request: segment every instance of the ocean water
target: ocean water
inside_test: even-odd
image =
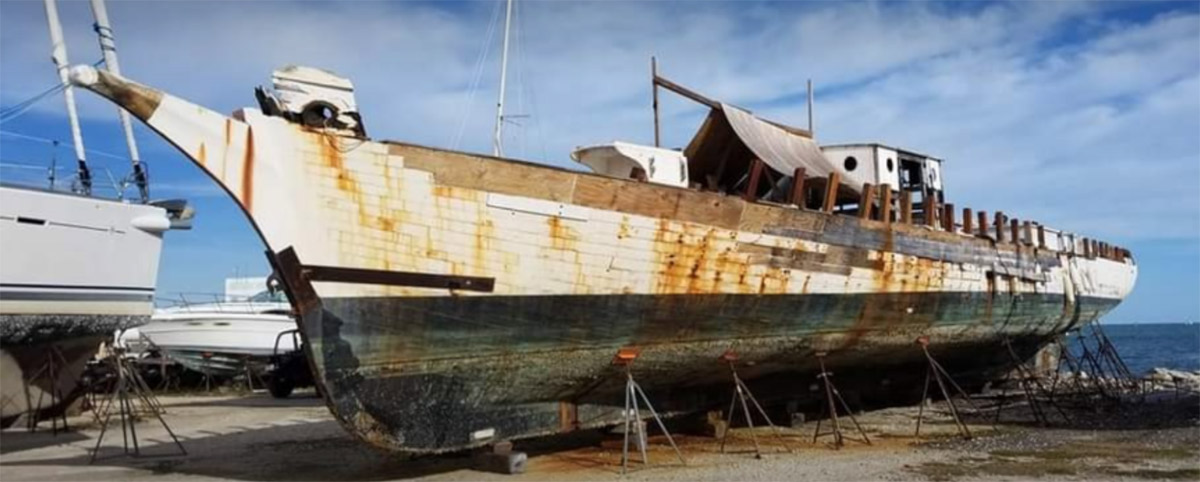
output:
[[[1143,375],[1150,370],[1157,367],[1189,371],[1200,371],[1200,324],[1123,324],[1119,325],[1102,325],[1102,330],[1109,338],[1119,354],[1134,375]],[[1075,353],[1079,353],[1076,337],[1072,335],[1071,340]],[[1088,346],[1094,348],[1095,344],[1093,339],[1087,338]],[[1086,331],[1090,337],[1090,329]]]

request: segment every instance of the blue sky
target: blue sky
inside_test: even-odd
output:
[[[879,141],[946,158],[947,195],[956,205],[1005,212],[1131,248],[1142,270],[1133,295],[1107,318],[1115,322],[1200,321],[1200,4],[1193,2],[751,3],[519,2],[507,112],[530,115],[506,131],[510,156],[564,166],[573,147],[616,139],[652,142],[648,61],[657,54],[663,74],[702,92],[784,122],[804,125],[804,79],[812,77],[817,85],[817,139],[823,143]],[[328,68],[354,79],[367,128],[374,137],[488,152],[498,72],[499,33],[490,30],[498,3],[139,2],[109,1],[125,74],[222,112],[253,104],[252,87],[268,82],[270,70],[292,62]],[[195,230],[169,234],[160,275],[160,292],[220,292],[225,276],[266,273],[262,247],[233,203],[165,143],[139,125],[137,135],[151,168],[154,197],[185,197],[198,208]],[[0,105],[9,106],[55,84],[41,1],[0,1]],[[118,156],[125,152],[112,106],[86,93],[79,95],[87,147]],[[72,62],[94,62],[99,55],[86,2],[59,3]],[[47,138],[69,140],[62,101],[55,96],[0,129]],[[69,149],[2,135],[0,157],[4,164],[47,165],[53,155],[65,166],[73,160]],[[664,96],[664,141],[673,147],[685,144],[705,113],[693,104]],[[93,154],[90,161],[120,176],[129,170],[124,160]],[[39,182],[37,170],[0,168],[5,180]]]

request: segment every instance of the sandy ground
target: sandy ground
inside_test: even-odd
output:
[[[650,440],[650,465],[632,463],[627,478],[635,480],[937,480],[1200,480],[1200,399],[1163,394],[1154,402],[1101,411],[1073,412],[1071,423],[1059,422],[1042,429],[1016,410],[1005,409],[1005,422],[993,428],[990,416],[979,416],[969,425],[975,438],[963,441],[943,404],[928,410],[920,441],[913,436],[917,407],[894,408],[863,413],[859,417],[873,444],[859,443],[857,431],[847,431],[847,446],[837,451],[830,446],[831,436],[812,443],[815,421],[783,432],[782,439],[763,427],[756,432],[763,448],[763,459],[755,459],[748,429],[735,430],[724,455],[713,438],[691,435],[676,435],[687,465],[681,465],[661,435]],[[517,442],[516,449],[530,453],[528,472],[514,477],[478,471],[469,455],[410,458],[375,451],[355,441],[333,421],[321,401],[307,392],[284,401],[266,395],[163,397],[167,420],[189,453],[185,456],[170,455],[176,448],[154,418],[136,424],[144,454],[169,454],[161,457],[135,458],[123,456],[120,424],[108,430],[96,463],[88,462],[100,431],[87,416],[72,419],[72,431],[53,435],[47,422],[37,433],[11,429],[0,433],[0,477],[3,481],[96,480],[243,480],[247,481],[314,480],[610,480],[620,478],[621,436],[589,432],[551,441]]]

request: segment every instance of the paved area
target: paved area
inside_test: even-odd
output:
[[[712,438],[681,435],[677,438],[688,464],[681,466],[662,437],[651,439],[649,466],[634,463],[627,478],[637,480],[1022,480],[1093,480],[1200,479],[1200,427],[1196,425],[1197,400],[1164,398],[1165,402],[1143,406],[1138,413],[1107,413],[1088,415],[1066,427],[1042,429],[1023,420],[1010,421],[993,430],[989,416],[972,421],[973,441],[961,441],[944,407],[935,406],[922,429],[923,440],[912,437],[917,407],[872,411],[859,416],[874,444],[868,445],[851,440],[841,451],[830,447],[827,438],[812,444],[813,422],[795,430],[786,429],[782,440],[765,429],[757,431],[765,457],[756,460],[747,429],[736,429],[726,454]],[[233,480],[244,481],[309,480],[612,480],[620,478],[620,437],[590,432],[551,441],[518,442],[516,448],[531,454],[527,473],[515,477],[476,471],[470,455],[409,458],[374,450],[355,441],[335,423],[318,397],[303,392],[284,401],[266,395],[161,397],[167,409],[166,419],[187,448],[187,456],[175,456],[166,432],[151,417],[136,424],[144,453],[162,457],[133,458],[123,456],[120,425],[109,428],[97,461],[89,465],[90,455],[100,431],[88,417],[75,417],[72,431],[52,436],[47,427],[34,433],[13,429],[0,433],[0,479],[5,481],[188,480]],[[1132,420],[1122,427],[1103,421]],[[1084,419],[1099,423],[1081,425]]]

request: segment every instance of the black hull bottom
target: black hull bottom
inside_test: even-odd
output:
[[[1003,340],[1009,338],[1021,357],[1028,358],[1072,325],[1093,320],[1116,304],[1117,300],[1087,299],[1068,305],[1060,295],[998,296],[981,301],[979,293],[917,294],[833,296],[578,296],[328,299],[300,316],[312,362],[332,411],[349,431],[376,445],[407,452],[440,452],[618,423],[623,402],[623,370],[610,363],[620,346],[642,348],[632,373],[662,412],[679,413],[714,409],[728,403],[731,383],[728,367],[717,358],[731,348],[740,355],[739,373],[763,400],[801,400],[814,398],[817,351],[829,351],[827,362],[844,392],[906,394],[920,389],[926,363],[914,340],[921,335],[932,338],[931,351],[963,383],[996,377],[1011,366]]]

